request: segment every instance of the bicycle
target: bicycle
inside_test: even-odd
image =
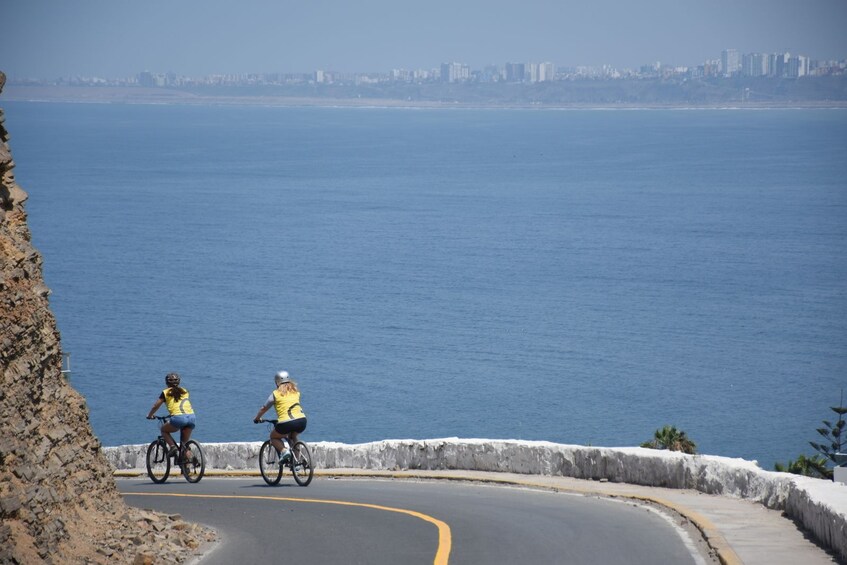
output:
[[[199,443],[191,438],[184,445],[180,443],[176,455],[170,456],[170,449],[160,429],[172,416],[156,416],[155,419],[159,421],[160,432],[158,438],[149,444],[146,455],[146,466],[148,475],[153,482],[158,484],[166,481],[171,471],[171,461],[173,457],[173,465],[179,467],[182,474],[189,483],[198,483],[204,475],[205,469],[205,456]],[[191,459],[187,460],[184,454],[189,451],[192,455]]]
[[[267,484],[273,486],[280,482],[285,466],[289,468],[297,484],[304,487],[309,485],[312,480],[314,473],[311,456],[308,446],[303,442],[298,440],[292,447],[288,438],[282,438],[283,444],[288,446],[291,457],[287,461],[281,461],[276,449],[269,439],[261,445],[259,456],[259,465],[261,476]],[[267,423],[269,432],[279,420],[274,419],[262,419],[255,423]]]

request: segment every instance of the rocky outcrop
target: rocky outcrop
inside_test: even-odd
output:
[[[3,376],[0,391],[0,563],[29,563],[132,562],[139,556],[157,554],[157,561],[181,561],[190,556],[192,549],[208,539],[209,532],[174,519],[126,506],[118,493],[111,470],[92,431],[84,399],[67,383],[61,371],[61,340],[48,301],[49,291],[42,278],[42,256],[33,248],[25,210],[26,193],[16,184],[3,113],[0,109],[0,370]],[[0,72],[0,92],[6,77]]]
[[[638,448],[611,448],[568,445],[537,441],[444,438],[425,440],[389,440],[353,445],[331,442],[309,443],[316,469],[370,469],[382,471],[413,470],[436,471],[452,470],[497,472],[569,477],[657,487],[696,490],[705,493],[746,499],[783,512],[810,532],[820,544],[847,560],[847,487],[823,480],[761,470],[754,462],[740,459]],[[261,441],[234,443],[203,443],[208,470],[256,470]],[[145,444],[105,448],[106,457],[116,470],[144,468]]]

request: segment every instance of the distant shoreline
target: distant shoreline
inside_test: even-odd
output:
[[[727,102],[706,104],[678,103],[483,103],[476,102],[411,100],[384,98],[342,98],[252,95],[237,96],[215,95],[201,95],[178,90],[136,87],[68,87],[46,86],[19,86],[7,84],[2,97],[3,101],[19,102],[158,105],[236,106],[290,107],[432,109],[505,109],[552,110],[688,110],[795,109],[847,109],[847,101]]]

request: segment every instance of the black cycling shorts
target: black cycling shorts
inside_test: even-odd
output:
[[[306,429],[307,419],[304,417],[275,424],[275,431],[280,434],[297,433],[301,433]]]

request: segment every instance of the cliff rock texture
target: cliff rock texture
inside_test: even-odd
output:
[[[110,467],[90,426],[85,401],[68,383],[61,371],[61,340],[48,301],[49,291],[42,279],[42,256],[33,248],[24,206],[28,195],[16,184],[4,115],[0,109],[0,370],[3,376],[0,391],[0,563],[60,563],[173,562],[186,560],[195,548],[212,537],[212,532],[182,522],[178,516],[164,516],[126,506],[118,493]],[[0,93],[6,76],[0,72]]]

